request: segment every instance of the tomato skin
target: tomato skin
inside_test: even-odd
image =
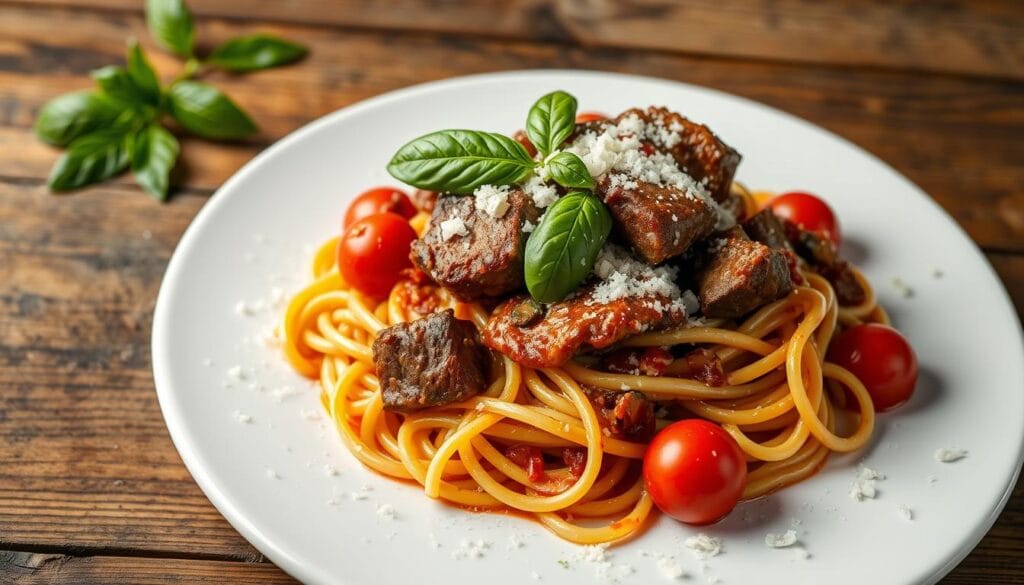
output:
[[[778,216],[790,220],[801,228],[821,235],[829,239],[838,248],[841,243],[841,232],[839,223],[832,209],[823,200],[812,194],[805,192],[794,191],[781,194],[769,200],[766,205],[772,209]]]
[[[344,217],[342,229],[346,229],[358,221],[367,217],[381,213],[391,212],[407,219],[411,218],[417,214],[418,210],[404,191],[390,187],[377,187],[363,192],[354,199],[347,209]]]
[[[536,148],[526,134],[524,130],[517,130],[513,135],[513,139],[519,142],[524,147],[531,158],[536,156],[538,152]]]
[[[598,121],[607,120],[608,116],[599,112],[582,112],[577,115],[575,121],[578,124],[590,122],[594,121]]]
[[[844,331],[831,342],[827,356],[828,360],[850,371],[864,384],[872,398],[876,411],[886,411],[905,403],[912,395],[917,381],[919,370],[916,355],[904,336],[889,326],[871,323],[854,326]]]
[[[393,213],[381,213],[358,220],[343,233],[338,246],[338,267],[343,279],[364,294],[377,298],[385,297],[400,277],[401,270],[413,266],[409,257],[411,244],[418,236],[405,218]]]
[[[743,493],[747,476],[746,458],[738,444],[718,425],[702,419],[685,419],[666,427],[655,436],[644,455],[643,474],[646,490],[660,510],[677,520],[688,524],[701,525],[713,523],[724,517],[735,507]]]

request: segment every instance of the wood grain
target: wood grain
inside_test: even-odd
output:
[[[921,2],[876,0],[817,2],[802,0],[525,0],[498,2],[491,0],[388,0],[292,0],[288,2],[250,2],[241,10],[239,0],[206,0],[192,3],[197,15],[381,29],[451,33],[613,48],[652,49],[734,58],[904,68],[1024,79],[1024,14],[1016,0]],[[49,4],[138,12],[142,4],[136,0],[42,0]]]
[[[135,585],[163,585],[172,581],[182,583],[199,583],[245,585],[277,585],[292,584],[296,582],[272,565],[264,563],[247,563],[186,559],[170,559],[127,557],[78,557],[69,555],[6,551],[0,551],[0,576],[5,585],[121,585],[128,583]]]
[[[980,244],[990,249],[1024,251],[1024,140],[1024,110],[1020,107],[1023,85],[1015,82],[817,68],[757,63],[732,63],[674,55],[632,53],[435,36],[398,37],[294,27],[276,27],[277,32],[309,43],[313,54],[303,65],[243,77],[218,75],[208,77],[251,111],[264,130],[252,144],[227,147],[196,141],[185,143],[179,185],[206,190],[214,189],[259,148],[317,116],[377,93],[420,82],[469,73],[526,68],[575,67],[645,74],[706,85],[762,101],[811,120],[863,146],[904,173],[940,202]],[[28,132],[37,110],[53,95],[88,85],[87,71],[120,59],[126,35],[144,36],[142,19],[132,14],[94,15],[71,11],[0,7],[0,114],[0,144],[12,153],[0,160],[0,176],[42,179],[57,153],[33,141]],[[231,22],[214,20],[205,22],[210,37],[222,40],[247,29]],[[168,76],[175,70],[175,60],[155,52],[157,66]],[[51,34],[56,26],[63,34]]]

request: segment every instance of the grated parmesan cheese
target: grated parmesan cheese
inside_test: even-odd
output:
[[[661,554],[657,559],[656,564],[663,577],[670,580],[681,580],[687,575],[679,564],[671,558]]]
[[[790,529],[783,533],[769,533],[765,535],[764,541],[767,546],[773,548],[784,548],[789,547],[797,543],[798,539],[797,534],[795,530]]]
[[[933,456],[936,461],[944,463],[951,463],[967,457],[968,451],[963,449],[955,448],[940,448],[934,452]]]
[[[475,190],[474,193],[476,208],[481,211],[494,218],[502,218],[509,209],[508,197],[510,188],[506,185],[501,186],[487,185],[483,185]]]
[[[395,519],[396,515],[395,509],[392,505],[388,504],[379,504],[376,510],[376,513],[379,518],[386,521],[391,521]]]
[[[905,505],[901,504],[896,507],[898,513],[901,517],[907,521],[913,521],[914,515],[912,509]]]
[[[663,306],[659,301],[655,301],[655,309],[666,311],[687,311],[687,305],[694,304],[692,300],[686,299],[675,282],[677,269],[668,266],[652,267],[634,258],[625,249],[613,244],[606,244],[599,253],[592,272],[602,281],[595,288],[591,297],[592,303],[609,303],[622,298],[664,297],[669,299],[669,306]]]
[[[865,467],[861,467],[855,480],[851,486],[849,494],[852,499],[859,502],[869,499],[874,499],[877,495],[876,484],[878,480],[885,480],[885,475],[871,468]]]
[[[684,545],[692,550],[698,558],[704,559],[716,556],[723,552],[723,544],[721,539],[700,533],[695,536],[690,536],[684,541]]]
[[[238,422],[244,424],[249,424],[253,422],[253,418],[249,415],[243,413],[236,409],[232,414],[233,418]]]
[[[528,180],[521,185],[524,192],[532,199],[534,203],[539,209],[543,209],[549,206],[559,198],[556,188],[547,184],[543,178],[533,174]]]
[[[440,223],[441,234],[444,241],[447,241],[457,236],[465,236],[469,234],[463,219],[458,217],[454,217],[449,219],[445,220]]]

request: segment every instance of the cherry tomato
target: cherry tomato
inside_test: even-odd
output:
[[[747,472],[745,456],[735,440],[716,424],[700,419],[685,419],[666,427],[656,435],[646,450],[643,463],[643,476],[646,489],[659,509],[679,521],[697,525],[710,524],[726,516],[737,504],[745,487]]]
[[[599,121],[608,119],[608,116],[598,112],[582,112],[577,115],[575,121],[578,124],[590,122],[595,121]]]
[[[358,220],[345,231],[338,244],[338,268],[344,280],[366,295],[379,298],[386,296],[400,277],[400,271],[413,265],[409,257],[411,244],[418,236],[404,217],[393,213],[381,213]]]
[[[841,235],[839,223],[831,208],[821,199],[809,193],[796,191],[781,194],[768,201],[767,205],[779,216],[791,221],[803,229],[817,233],[831,240],[834,245],[838,248],[841,242]]]
[[[404,218],[409,219],[416,215],[418,210],[406,194],[401,190],[389,187],[378,187],[364,192],[357,196],[349,206],[344,216],[343,229],[347,228],[356,222],[369,216],[388,212],[395,213]]]
[[[861,324],[845,330],[832,341],[828,353],[828,360],[850,371],[864,384],[870,395],[877,411],[885,411],[906,402],[912,396],[918,377],[918,363],[912,348],[904,337],[896,329],[880,324]]]

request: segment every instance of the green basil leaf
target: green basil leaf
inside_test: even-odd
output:
[[[147,59],[140,46],[137,42],[132,41],[130,45],[127,60],[127,72],[133,84],[146,99],[150,103],[155,105],[159,103],[160,97],[160,84],[155,71]]]
[[[155,105],[156,101],[151,99],[145,90],[137,85],[131,75],[126,68],[118,66],[107,66],[92,72],[92,76],[101,90],[109,97],[119,102],[124,106],[132,108],[140,108],[146,104]]]
[[[193,19],[191,13],[183,0],[146,0],[146,21],[151,34],[156,39],[167,49],[183,57],[192,57],[194,49],[195,35]]]
[[[541,97],[530,109],[527,120],[525,131],[529,139],[541,154],[545,157],[556,150],[574,132],[577,101],[573,96],[563,91],[558,90]]]
[[[212,86],[200,82],[187,80],[178,82],[171,86],[169,93],[171,114],[187,130],[202,137],[221,140],[242,138],[258,131],[258,127],[245,112],[224,94]]]
[[[547,169],[552,179],[560,185],[568,188],[591,189],[595,188],[595,182],[584,162],[576,154],[569,152],[560,152],[548,161]]]
[[[58,146],[65,146],[75,139],[96,130],[114,125],[123,112],[123,108],[102,94],[91,91],[81,91],[61,95],[51,100],[43,107],[35,121],[34,131],[40,140]]]
[[[131,134],[122,129],[115,130],[101,130],[78,138],[71,143],[68,149],[55,164],[51,172],[48,183],[52,191],[67,191],[102,181],[123,171],[129,164],[131,148]]]
[[[444,130],[420,137],[401,147],[388,164],[388,172],[397,179],[417,188],[441,192],[469,193],[484,184],[505,185],[517,183],[525,179],[536,165],[525,149],[519,142],[500,134],[468,130]]]
[[[267,34],[255,34],[229,40],[213,50],[207,59],[209,63],[230,71],[241,72],[274,67],[297,61],[306,55],[307,49],[303,46]]]
[[[139,131],[134,140],[131,167],[137,183],[157,199],[162,201],[166,200],[169,183],[169,175],[177,160],[180,150],[179,143],[173,135],[157,123],[153,123]]]
[[[590,273],[596,258],[611,230],[612,220],[608,209],[596,196],[588,192],[572,192],[559,199],[548,208],[540,223],[530,235],[525,248],[525,278],[528,290],[533,298],[540,302],[548,303],[560,300],[580,285]]]

